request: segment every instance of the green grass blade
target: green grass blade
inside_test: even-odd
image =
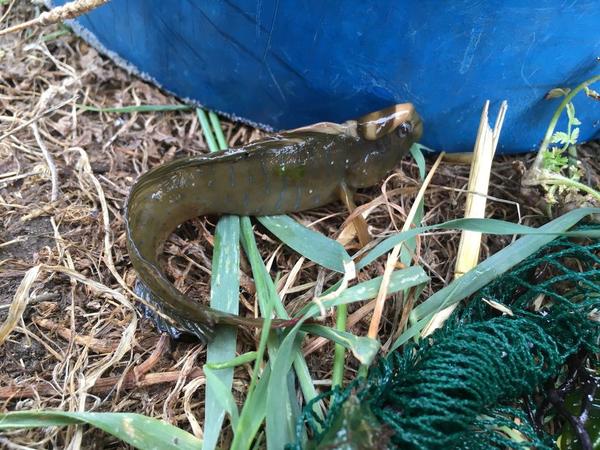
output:
[[[63,24],[59,30],[46,34],[44,34],[41,38],[42,41],[47,43],[64,35],[72,34],[72,30],[68,27]]]
[[[217,140],[218,146],[220,150],[225,150],[228,146],[220,124],[219,118],[213,111],[209,111],[208,116]]]
[[[83,424],[89,424],[102,430],[141,450],[153,450],[157,449],[174,450],[198,450],[202,448],[202,441],[189,433],[165,422],[138,414],[128,413],[103,413],[81,412],[43,411],[20,411],[0,415],[0,429],[14,429]]]
[[[299,349],[296,353],[293,364],[294,369],[300,385],[302,393],[306,403],[308,403],[318,395],[316,390],[305,359],[301,351]],[[315,413],[323,420],[323,415],[319,404],[317,404],[314,409]],[[304,337],[304,333],[300,333],[300,339]]]
[[[345,331],[338,330],[328,327],[320,325],[314,325],[310,324],[303,327],[304,330],[312,334],[320,336],[330,340],[346,348],[351,351],[361,364],[370,365],[382,345],[375,340],[365,336],[357,336]]]
[[[256,287],[259,306],[262,315],[265,319],[265,326],[261,331],[255,364],[247,398],[244,404],[235,433],[232,449],[248,449],[266,415],[266,402],[267,390],[270,378],[270,371],[268,365],[259,380],[260,364],[263,359],[270,333],[268,328],[271,318],[273,303],[270,297],[267,278],[269,278],[257,248],[249,217],[241,217],[242,244],[251,266]]]
[[[209,416],[208,412],[205,416],[204,431],[205,443],[207,434],[211,434],[215,444],[219,435],[223,417],[225,412],[229,415],[232,427],[235,428],[239,420],[239,414],[237,405],[231,391],[231,384],[229,377],[224,380],[220,373],[228,369],[213,370],[205,365],[203,369],[206,377],[206,397],[209,398],[209,393],[211,394],[210,398],[215,402],[211,406],[212,410],[219,414],[220,420],[217,424],[213,420],[210,425],[206,420]],[[212,426],[217,427],[213,429],[209,428]],[[216,447],[214,443],[212,448]]]
[[[559,235],[563,234],[582,219],[587,216],[600,213],[600,209],[592,208],[582,208],[572,211],[546,224],[538,229],[530,229],[527,236],[522,237],[502,250],[491,256],[471,270],[434,294],[414,309],[411,315],[411,319],[418,322],[405,331],[394,343],[390,350],[394,350],[416,335],[426,324],[430,316],[446,307],[458,302],[471,295],[554,239]],[[569,233],[568,235],[598,237],[598,233],[586,231]]]
[[[416,237],[407,239],[405,243],[401,248],[400,255],[400,260],[404,265],[408,266],[412,265],[414,260],[413,257],[416,251],[417,243]],[[420,144],[413,144],[410,149],[410,152],[419,170],[419,176],[421,180],[424,180],[426,173],[426,162]],[[420,226],[424,215],[424,200],[422,197],[417,208],[413,221],[414,226],[416,227]]]
[[[210,305],[215,309],[233,314],[238,314],[239,308],[240,223],[238,216],[223,216],[219,221],[216,228],[214,239],[214,248],[212,264],[211,289]],[[209,377],[207,373],[205,405],[204,436],[204,447],[209,450],[213,450],[216,446],[226,411],[230,413],[230,417],[237,416],[237,406],[234,415],[231,409],[225,410],[223,401],[224,391],[231,396],[231,389],[233,381],[233,368],[225,368],[214,371],[214,376]],[[235,357],[237,332],[234,327],[221,327],[216,331],[214,339],[208,344],[207,355],[207,363],[227,361]]]
[[[249,449],[266,416],[267,393],[269,388],[271,378],[270,375],[270,366],[267,365],[256,385],[256,387],[248,396],[245,402],[234,434],[234,438],[231,446],[231,450],[245,450]]]
[[[448,221],[441,224],[420,227],[396,234],[385,239],[377,245],[362,258],[357,264],[357,270],[364,267],[402,242],[415,236],[422,233],[435,230],[466,230],[477,231],[488,234],[501,235],[523,234],[524,235],[545,235],[550,240],[559,235],[600,237],[600,232],[597,230],[592,230],[579,232],[547,231],[505,221],[494,219],[457,219]],[[600,214],[600,208],[582,208],[568,212],[565,216],[569,216],[569,221],[576,217],[575,223],[587,216],[593,214]]]
[[[333,369],[332,370],[332,387],[340,386],[341,387],[343,383],[343,379],[345,364],[345,347],[337,342],[335,345]],[[347,305],[343,304],[337,307],[336,314],[336,329],[343,332],[346,330],[347,318]]]
[[[275,302],[268,287],[270,279],[267,272],[255,242],[251,223],[249,218],[245,216],[240,219],[242,238],[242,244],[245,252],[250,262],[255,283],[260,311],[265,323],[261,333],[257,355],[254,367],[254,374],[248,391],[251,392],[256,383],[256,377],[259,372],[261,363],[263,359],[269,334],[270,323],[272,319],[272,313]]]
[[[288,332],[280,346],[271,365],[272,369],[271,380],[267,394],[266,430],[267,436],[267,448],[279,449],[283,449],[285,445],[293,441],[295,428],[295,420],[291,420],[293,415],[291,410],[288,385],[288,376],[295,356],[299,350],[299,344],[297,339],[302,320]]]
[[[257,218],[261,223],[264,226],[290,248],[314,262],[326,268],[341,273],[345,273],[344,263],[352,260],[342,245],[338,242],[305,227],[288,216],[263,216]]]
[[[88,105],[80,104],[75,105],[80,109],[84,111],[104,113],[122,113],[145,112],[158,112],[181,111],[185,111],[193,109],[193,107],[188,105],[134,105],[121,107],[99,108]]]
[[[242,218],[242,243],[251,263],[258,293],[260,284],[260,291],[265,293],[265,297],[269,298],[271,302],[276,314],[279,318],[288,319],[289,317],[282,304],[276,291],[275,286],[265,267],[255,242],[251,224],[249,218]],[[293,364],[304,397],[307,402],[313,399],[317,394],[305,360],[300,351],[296,351]],[[275,348],[279,346],[275,336],[271,339],[270,352],[275,357]],[[259,297],[259,307],[263,308],[260,294]],[[321,415],[321,411],[317,409],[317,414]]]
[[[250,263],[255,283],[260,311],[265,323],[261,333],[255,362],[246,400],[244,403],[234,435],[232,450],[244,450],[249,448],[257,433],[266,415],[266,399],[268,386],[270,378],[270,372],[268,364],[259,379],[261,366],[271,333],[269,329],[272,318],[273,307],[275,302],[268,287],[268,281],[272,282],[269,277],[255,242],[251,223],[249,217],[243,216],[240,220],[242,245]]]
[[[251,224],[248,219],[247,226],[247,231],[249,234],[243,242],[244,244],[252,248],[245,248],[246,253],[250,252],[257,257],[255,262],[258,267],[263,267],[265,275],[261,277],[261,282],[264,282],[265,289],[269,292],[269,296],[273,301],[273,305],[277,317],[284,319],[289,319],[289,316],[282,303],[276,291],[275,285],[266,271],[264,263],[260,257],[252,232]],[[305,401],[308,402],[318,395],[316,390],[305,360],[301,352],[297,352],[294,362],[294,367]],[[322,412],[317,408],[316,412],[320,417]]]
[[[263,261],[257,247],[254,236],[250,219],[246,216],[240,218],[242,240],[242,244],[245,252],[251,265],[254,281],[256,286],[259,308],[263,317],[267,318],[270,314],[277,303],[274,297],[274,291],[271,287],[272,283]]]
[[[360,283],[345,290],[337,297],[322,302],[322,306],[326,309],[343,304],[347,304],[370,299],[375,298],[378,292],[382,277],[376,277],[376,278]],[[429,277],[420,266],[412,266],[405,269],[393,271],[387,293],[391,294],[429,281]],[[316,316],[320,313],[319,305],[312,303],[304,308],[297,316],[303,316],[308,318]]]
[[[422,150],[423,146],[417,143],[416,143],[411,146],[410,151],[411,155],[415,161],[419,170],[419,176],[422,181],[425,178],[426,172],[426,162]]]
[[[208,147],[210,152],[214,152],[219,150],[219,148],[216,141],[206,113],[202,108],[196,108],[196,112]]]

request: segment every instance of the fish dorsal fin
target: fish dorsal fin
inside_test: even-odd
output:
[[[321,122],[290,130],[286,131],[286,133],[306,132],[312,132],[336,135],[345,134],[351,136],[357,136],[356,129],[356,121],[348,121],[341,124],[330,122]]]

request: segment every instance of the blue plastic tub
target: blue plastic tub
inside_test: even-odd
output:
[[[439,150],[471,151],[483,103],[490,98],[494,112],[502,99],[508,99],[509,109],[501,140],[501,152],[529,151],[538,145],[557,102],[542,99],[546,92],[556,86],[571,86],[600,71],[600,2],[596,0],[565,1],[419,0],[211,0],[115,0],[78,20],[78,28],[91,43],[178,96],[248,122],[275,129],[290,128],[320,121],[343,121],[397,102],[412,101],[426,121],[424,144]],[[600,104],[582,96],[575,101],[577,113],[582,122],[581,139],[599,137]]]

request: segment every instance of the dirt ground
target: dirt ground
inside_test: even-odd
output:
[[[160,418],[199,435],[203,416],[203,376],[200,368],[205,360],[205,345],[190,340],[175,342],[159,335],[150,322],[141,318],[125,288],[133,288],[135,277],[126,252],[123,216],[124,199],[137,176],[152,167],[181,156],[208,152],[194,112],[113,114],[82,111],[76,104],[109,107],[145,104],[173,104],[179,101],[124,71],[59,25],[16,33],[0,40],[0,324],[7,318],[8,306],[17,298],[28,299],[21,319],[0,350],[0,411],[54,408],[73,411],[82,410],[136,412]],[[191,220],[171,238],[165,249],[167,270],[179,288],[200,301],[207,302],[215,217]],[[530,156],[496,158],[492,178],[488,216],[513,221],[534,225],[544,220],[542,212],[528,204],[519,191],[521,170],[533,160]],[[368,219],[374,237],[384,236],[401,227],[419,186],[416,166],[407,158],[385,185],[361,192],[356,201],[363,204],[387,190],[392,208],[382,203]],[[61,448],[71,445],[87,448],[125,448],[112,437],[90,428],[49,428],[0,434],[0,447]],[[425,198],[427,225],[462,216],[469,166],[443,162]],[[435,233],[421,239],[420,262],[432,275],[431,292],[450,280],[458,241],[457,233]],[[284,248],[259,225],[255,232],[265,260],[276,252],[271,274],[280,273],[284,279],[299,256]],[[314,228],[334,238],[347,214],[339,203],[294,216],[305,225],[320,220]],[[315,265],[305,264],[294,285],[298,289],[286,296],[286,304],[292,312],[311,299],[313,285],[303,286],[320,275]],[[320,389],[326,389],[331,370],[332,348],[327,344],[308,355],[309,368]],[[246,143],[262,134],[250,127],[221,120],[230,146]],[[254,290],[248,263],[243,264],[241,314],[255,315]],[[21,22],[36,14],[29,2],[9,2],[11,8],[0,26]],[[389,301],[381,336],[383,343],[389,338],[401,302]],[[485,238],[482,259],[511,242],[510,236]],[[250,375],[249,366],[236,369],[234,389],[241,400]],[[238,340],[239,352],[256,349],[257,334],[246,330]],[[29,271],[40,264],[44,266],[31,282],[29,296],[16,292]],[[350,330],[357,334],[365,334],[370,319],[368,314]],[[383,273],[382,261],[359,275],[365,279]],[[349,356],[346,376],[352,377],[357,363]],[[8,10],[6,1],[0,7],[1,16]],[[429,167],[436,157],[428,157]]]

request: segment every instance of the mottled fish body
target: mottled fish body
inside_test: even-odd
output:
[[[377,184],[401,159],[421,134],[423,125],[411,104],[400,104],[342,124],[322,123],[272,135],[247,145],[209,154],[178,159],[148,171],[135,182],[126,203],[126,225],[128,250],[134,269],[161,311],[179,327],[203,338],[209,338],[217,324],[260,326],[262,321],[228,314],[200,305],[179,292],[165,275],[158,262],[158,257],[165,241],[178,225],[196,216],[220,214],[253,215],[275,215],[311,209],[339,200],[341,194]]]

